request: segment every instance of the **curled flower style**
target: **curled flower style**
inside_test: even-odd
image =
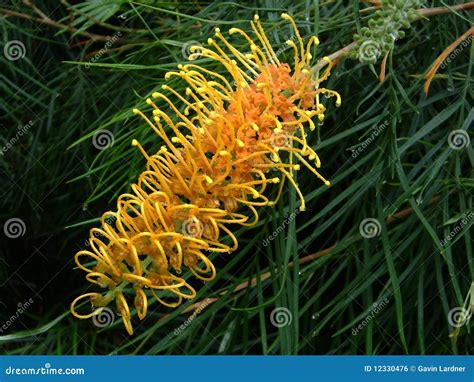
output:
[[[178,66],[177,70],[167,73],[165,78],[177,77],[186,83],[185,95],[166,85],[162,86],[163,92],[155,92],[146,102],[153,109],[149,116],[135,108],[134,113],[140,115],[165,144],[155,153],[150,156],[136,140],[131,143],[141,151],[147,162],[146,169],[127,193],[118,198],[116,211],[102,215],[101,228],[93,228],[90,233],[90,249],[78,252],[75,257],[78,267],[87,273],[86,279],[101,288],[103,293],[94,292],[84,294],[73,301],[71,311],[77,318],[87,318],[100,313],[104,306],[114,301],[129,334],[133,333],[129,301],[133,298],[138,317],[142,320],[146,317],[149,297],[172,309],[196,296],[196,291],[188,282],[187,275],[191,274],[204,281],[214,280],[217,270],[208,255],[214,253],[229,253],[237,249],[238,242],[229,226],[254,226],[259,220],[258,207],[274,205],[280,197],[286,180],[294,187],[301,201],[300,210],[305,210],[304,198],[293,176],[303,164],[329,187],[329,182],[317,171],[321,164],[318,154],[307,144],[307,131],[316,128],[312,118],[323,121],[326,108],[320,101],[320,95],[335,97],[337,106],[341,103],[339,93],[319,86],[330,74],[333,63],[326,57],[328,64],[322,74],[315,73],[310,64],[312,47],[320,42],[314,36],[304,43],[293,19],[285,13],[283,17],[292,24],[296,39],[287,41],[293,56],[292,66],[281,62],[273,50],[257,16],[251,21],[252,37],[241,29],[231,28],[228,33],[238,36],[248,43],[249,53],[244,53],[231,44],[219,29],[215,29],[215,39],[208,39],[208,47],[191,47],[190,61],[202,56],[219,62],[229,75],[223,75],[193,63]],[[90,314],[79,314],[75,307],[83,300],[90,300],[96,309]],[[276,199],[269,199],[267,188],[276,190]]]

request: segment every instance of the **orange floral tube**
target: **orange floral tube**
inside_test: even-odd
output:
[[[182,275],[183,271],[205,281],[214,279],[217,271],[207,254],[215,252],[229,253],[237,249],[238,243],[229,225],[253,226],[259,221],[257,207],[272,206],[279,200],[286,180],[294,187],[301,201],[300,210],[305,210],[305,200],[292,174],[303,165],[329,186],[329,182],[317,171],[321,164],[318,155],[306,142],[307,133],[315,128],[314,117],[322,123],[326,109],[320,101],[321,94],[336,98],[336,106],[341,105],[338,92],[320,87],[320,83],[329,77],[332,66],[330,59],[323,74],[315,73],[310,64],[312,47],[320,42],[313,36],[304,44],[293,19],[288,14],[282,14],[293,26],[295,38],[286,42],[293,51],[293,64],[282,63],[274,52],[257,16],[250,22],[253,36],[240,29],[231,28],[228,34],[239,35],[248,42],[248,52],[244,53],[233,46],[217,28],[214,39],[208,39],[209,48],[193,47],[190,59],[202,57],[218,61],[229,75],[222,75],[192,63],[178,66],[178,70],[167,73],[165,78],[178,77],[188,85],[183,95],[167,85],[162,86],[163,93],[155,92],[147,102],[153,109],[149,116],[135,108],[134,113],[140,115],[165,144],[154,155],[147,154],[137,141],[133,141],[147,160],[146,169],[127,193],[118,198],[116,211],[105,212],[101,220],[101,227],[90,230],[90,250],[79,251],[74,258],[78,267],[86,273],[86,280],[97,286],[101,292],[88,292],[76,298],[71,305],[71,313],[82,320],[98,314],[114,300],[128,333],[133,334],[129,301],[133,300],[139,320],[146,318],[149,298],[153,298],[165,306],[174,308],[196,296],[196,291]],[[92,313],[82,314],[75,309],[82,300],[89,300],[96,308]],[[267,189],[278,190],[275,200],[269,200]]]

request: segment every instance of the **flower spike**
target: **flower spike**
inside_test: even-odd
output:
[[[143,320],[146,316],[150,299],[154,299],[163,305],[174,308],[196,296],[196,290],[188,283],[190,275],[207,282],[216,278],[216,269],[210,258],[209,253],[230,253],[238,249],[238,241],[228,225],[254,226],[260,220],[256,207],[274,206],[280,197],[286,180],[294,187],[301,201],[300,209],[305,210],[305,200],[294,177],[301,164],[329,186],[329,182],[317,171],[321,164],[318,154],[307,144],[306,135],[315,128],[313,118],[323,122],[326,108],[320,101],[320,95],[335,96],[337,106],[341,101],[337,92],[318,86],[330,76],[331,61],[320,78],[311,67],[311,47],[320,43],[314,36],[305,44],[292,17],[283,13],[282,18],[291,22],[297,41],[288,40],[294,56],[292,64],[282,63],[273,49],[257,15],[251,22],[252,36],[237,28],[230,29],[229,34],[241,36],[248,44],[247,54],[236,48],[218,27],[215,31],[215,39],[209,39],[209,46],[193,50],[192,58],[203,57],[218,61],[225,69],[228,75],[222,75],[192,63],[177,66],[179,70],[167,73],[165,79],[176,76],[186,83],[185,95],[166,85],[162,86],[162,92],[154,92],[146,102],[153,109],[151,118],[138,109],[133,109],[165,143],[155,154],[148,154],[136,140],[131,141],[147,160],[146,168],[131,187],[132,191],[118,197],[116,210],[107,212],[102,217],[102,227],[91,229],[90,250],[80,251],[75,258],[78,267],[87,273],[86,279],[100,288],[102,292],[87,293],[75,299],[71,306],[72,315],[84,319],[99,314],[106,305],[114,300],[128,333],[133,334],[131,302],[135,308],[139,319]],[[77,313],[76,306],[85,299],[91,301],[96,310],[85,314]],[[278,191],[276,199],[270,200],[267,189]],[[223,237],[230,237],[231,243],[227,244]]]

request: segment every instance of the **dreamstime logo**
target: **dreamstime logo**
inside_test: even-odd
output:
[[[286,45],[288,46],[283,46],[281,47],[275,52],[276,56],[278,56],[284,52],[284,51],[288,49],[288,47],[291,43],[289,43],[290,41],[293,42],[296,40],[296,35],[292,35],[290,39],[286,41]]]
[[[467,309],[463,307],[455,307],[448,312],[448,317],[447,315],[448,322],[452,327],[459,328],[463,326],[468,323],[472,315],[470,311]]]
[[[184,43],[181,50],[183,58],[186,60],[193,60],[202,52],[203,46],[197,41],[192,40]]]
[[[466,131],[459,129],[450,132],[448,136],[448,143],[450,147],[454,150],[461,150],[468,146],[470,143],[470,139],[469,135]]]
[[[113,323],[115,319],[115,315],[111,308],[105,307],[100,309],[102,310],[97,314],[93,316],[92,317],[92,321],[95,326],[101,328],[107,327],[113,324]]]
[[[300,211],[301,210],[297,209],[288,216],[284,218],[283,222],[272,232],[273,233],[263,240],[263,246],[267,247],[270,243],[272,241],[280,234],[284,231],[286,225],[287,225],[294,220]]]
[[[377,219],[373,218],[367,218],[363,220],[362,220],[359,226],[359,231],[361,235],[365,238],[373,238],[379,235],[381,231],[381,225],[379,221]]]
[[[201,238],[201,237],[203,233],[203,225],[201,221],[197,218],[194,216],[190,218],[189,218],[183,222],[181,229],[182,232],[184,236],[196,238]]]
[[[15,61],[24,58],[26,54],[26,50],[25,46],[22,41],[17,40],[13,40],[8,42],[7,42],[4,47],[4,55],[7,59],[11,61]]]
[[[95,133],[92,138],[92,142],[94,147],[100,150],[104,150],[114,145],[114,136],[112,132],[104,129],[105,130],[100,130]]]
[[[207,299],[202,302],[188,319],[182,324],[177,328],[174,331],[174,335],[177,336],[186,329],[197,316],[198,315],[210,305],[213,301],[212,299]]]
[[[271,136],[270,138],[270,142],[273,147],[279,149],[292,147],[293,146],[293,142],[292,135],[284,131],[276,132],[274,131]]]
[[[472,33],[470,35],[459,44],[459,46],[454,49],[445,60],[441,63],[440,67],[441,69],[445,69],[447,65],[448,64],[452,61],[467,47],[471,44],[473,37]]]
[[[26,232],[26,226],[23,220],[18,218],[10,218],[12,219],[7,220],[4,225],[4,232],[7,237],[14,239],[24,235]]]
[[[386,119],[381,125],[375,127],[375,128],[370,135],[370,136],[360,143],[359,143],[355,149],[352,149],[352,156],[354,159],[358,157],[389,125],[389,123]]]
[[[116,32],[112,37],[110,37],[101,49],[85,64],[85,68],[89,70],[91,63],[94,63],[98,61],[108,50],[110,48],[120,39],[123,35],[121,31]]]
[[[89,247],[91,244],[91,240],[92,242],[94,238],[100,239],[99,240],[104,238],[105,236],[99,232],[95,231],[91,233],[89,239],[85,240],[84,245],[85,247]],[[116,221],[116,218],[112,216],[108,216],[104,219],[104,223],[108,225],[113,227]],[[83,207],[83,211],[87,210],[87,206],[85,204]]]
[[[463,227],[467,225],[474,217],[474,212],[472,211],[471,211],[466,214],[462,214],[461,217],[459,224],[456,225],[450,232],[447,236],[442,239],[440,243],[443,247],[447,245],[458,233],[462,231]]]
[[[272,325],[278,328],[284,327],[292,324],[292,314],[290,310],[284,307],[278,307],[274,309],[273,309],[270,315],[270,321]]]
[[[85,240],[84,245],[87,247],[89,247],[94,238],[97,239],[104,239],[104,235],[99,232],[95,231],[92,234],[91,232],[89,239]],[[106,220],[105,220],[106,222],[108,221]]]
[[[360,331],[364,329],[364,327],[368,325],[368,324],[379,312],[385,308],[385,306],[389,304],[390,300],[386,298],[380,302],[376,302],[372,304],[373,309],[371,311],[369,315],[365,317],[365,319],[356,327],[352,329],[352,334],[353,336],[357,335]]]
[[[39,367],[35,368],[31,367],[24,367],[22,368],[9,366],[5,370],[5,375],[19,375],[23,376],[28,375],[54,375],[52,376],[64,375],[68,376],[73,375],[85,375],[85,368],[53,368],[50,363],[45,363],[43,367]]]
[[[361,45],[359,49],[359,58],[363,60],[364,61],[371,61],[375,62],[379,58],[381,54],[381,50],[380,46],[378,42],[374,40],[368,40],[361,44]]]
[[[0,151],[0,155],[4,155],[10,148],[14,146],[21,137],[27,133],[29,129],[33,126],[33,121],[30,120],[28,123],[22,126],[18,126],[17,130],[18,130],[13,138],[6,142],[5,146],[2,147]]]
[[[17,306],[18,309],[16,310],[15,314],[10,317],[9,318],[1,327],[0,325],[0,333],[2,333],[8,329],[20,316],[22,314],[34,303],[34,301],[31,297],[29,300],[23,303],[18,303]]]

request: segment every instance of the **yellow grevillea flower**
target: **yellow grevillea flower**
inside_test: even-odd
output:
[[[293,176],[302,164],[329,186],[329,182],[319,175],[320,159],[306,141],[307,131],[315,128],[313,117],[323,122],[325,108],[320,102],[320,95],[335,96],[337,105],[341,103],[339,93],[320,87],[320,83],[328,78],[332,65],[330,59],[321,77],[310,66],[312,45],[320,43],[314,36],[304,43],[293,19],[285,13],[282,17],[292,24],[296,38],[286,42],[294,52],[292,66],[281,62],[273,50],[256,15],[251,24],[253,38],[241,29],[231,28],[229,34],[238,35],[248,43],[248,52],[244,53],[233,46],[217,28],[214,39],[208,39],[209,48],[195,47],[191,58],[204,57],[218,61],[228,73],[227,77],[192,63],[178,66],[178,70],[167,73],[165,78],[178,77],[187,83],[185,94],[181,94],[166,84],[148,100],[153,116],[148,116],[135,108],[134,113],[140,115],[165,143],[155,155],[148,155],[136,140],[131,143],[138,147],[148,162],[146,169],[131,187],[132,191],[119,197],[116,211],[103,214],[100,228],[93,228],[90,233],[91,250],[79,251],[75,257],[78,267],[87,272],[86,279],[104,291],[82,294],[72,302],[71,311],[76,317],[84,319],[100,313],[108,303],[115,301],[128,333],[133,333],[128,299],[133,298],[139,320],[147,314],[148,299],[152,297],[165,306],[174,307],[196,296],[196,291],[180,274],[188,270],[197,278],[207,281],[216,278],[216,269],[206,254],[210,252],[229,253],[236,250],[238,243],[228,225],[254,226],[259,218],[256,207],[274,205],[279,198],[286,180],[292,184],[301,199],[301,210],[305,209],[304,198]],[[83,299],[89,299],[97,309],[88,314],[77,313],[76,306]],[[278,183],[276,200],[270,200],[264,191]],[[224,235],[230,237],[231,245],[222,241]]]

